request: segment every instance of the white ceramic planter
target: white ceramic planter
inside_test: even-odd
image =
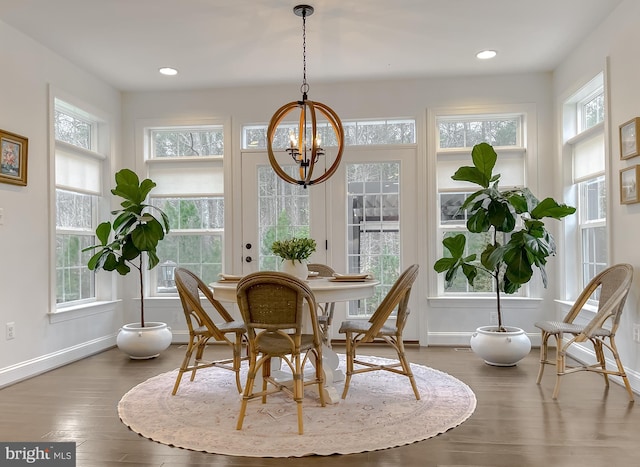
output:
[[[294,276],[302,280],[307,280],[309,272],[306,260],[302,262],[295,260],[284,260],[282,266],[282,272],[284,272]]]
[[[120,330],[117,336],[117,347],[133,359],[147,359],[157,357],[160,353],[168,348],[172,341],[172,334],[171,330],[166,323],[156,322],[147,322],[143,328],[139,323],[132,323],[124,325]]]
[[[477,328],[476,332],[472,336],[470,342],[472,350],[488,364],[496,366],[514,366],[530,352],[531,348],[531,342],[529,338],[523,330],[519,328],[505,326],[507,332],[497,332],[497,326],[486,326]]]

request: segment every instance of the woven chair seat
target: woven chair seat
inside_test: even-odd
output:
[[[554,335],[564,333],[576,335],[581,333],[585,330],[586,326],[572,323],[567,323],[559,321],[542,321],[535,323],[535,326],[548,333]],[[597,328],[592,331],[593,336],[605,337],[611,334],[610,330],[603,328]]]
[[[357,334],[358,333],[366,333],[371,327],[373,323],[369,321],[359,320],[347,320],[342,322],[341,327],[340,325],[339,333],[346,333],[348,332]],[[395,326],[384,324],[378,332],[378,335],[384,335],[391,336],[395,335],[397,331]]]

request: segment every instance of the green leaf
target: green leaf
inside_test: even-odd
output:
[[[449,251],[454,259],[458,259],[463,256],[466,242],[466,237],[462,234],[457,234],[457,235],[444,238],[442,242],[444,247]]]
[[[470,232],[477,233],[484,232],[488,231],[491,225],[488,216],[488,212],[484,210],[477,210],[471,215],[467,221],[467,228]]]
[[[489,180],[486,175],[475,167],[463,166],[458,169],[451,178],[458,181],[466,181],[485,187],[485,188],[489,186]]]
[[[433,267],[436,272],[441,273],[450,269],[454,267],[459,261],[455,258],[446,257],[440,259],[435,262]]]
[[[545,217],[560,219],[576,212],[576,208],[564,204],[560,204],[551,198],[544,198],[531,212],[531,216],[535,219],[541,219]]]
[[[497,154],[492,146],[486,143],[481,143],[474,146],[472,150],[472,159],[475,167],[483,174],[486,179],[486,184],[481,185],[488,188],[489,182],[493,179],[492,172],[497,160]]]
[[[107,245],[111,231],[112,230],[110,222],[101,222],[96,229],[96,236],[102,245]]]
[[[464,275],[466,276],[466,277],[469,284],[473,286],[474,281],[478,273],[477,267],[473,265],[466,263],[461,264]]]

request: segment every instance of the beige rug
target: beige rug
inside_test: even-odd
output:
[[[353,376],[347,399],[320,408],[317,397],[308,389],[304,403],[304,435],[298,435],[295,403],[283,394],[271,395],[266,405],[257,400],[249,402],[243,430],[235,430],[240,402],[232,372],[219,369],[200,370],[192,383],[186,374],[176,396],[170,396],[178,370],[153,377],[130,390],[117,405],[120,419],[132,430],[147,438],[165,444],[198,451],[236,456],[261,457],[300,457],[310,455],[345,454],[377,450],[405,445],[433,437],[459,425],[471,416],[476,406],[476,397],[468,386],[450,375],[424,366],[412,365],[422,400],[416,401],[407,378],[387,372],[377,371]],[[340,368],[344,368],[344,356],[340,355]],[[341,395],[342,384],[337,382],[336,387]],[[372,360],[386,360],[376,357],[368,357]]]

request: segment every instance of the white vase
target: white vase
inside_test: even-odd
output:
[[[146,322],[144,327],[140,327],[140,323],[132,323],[124,325],[118,333],[116,342],[119,349],[126,353],[132,359],[148,359],[156,357],[163,351],[167,349],[172,341],[172,334],[171,329],[166,323],[158,322]]]
[[[306,280],[308,277],[308,272],[309,274],[307,263],[306,261],[288,260],[284,260],[282,266],[282,272],[284,272],[294,276],[302,280]]]
[[[488,364],[495,366],[514,366],[530,352],[531,346],[531,342],[529,338],[522,329],[515,327],[505,327],[506,332],[498,332],[497,326],[485,326],[478,328],[471,338],[470,343],[472,350]]]

